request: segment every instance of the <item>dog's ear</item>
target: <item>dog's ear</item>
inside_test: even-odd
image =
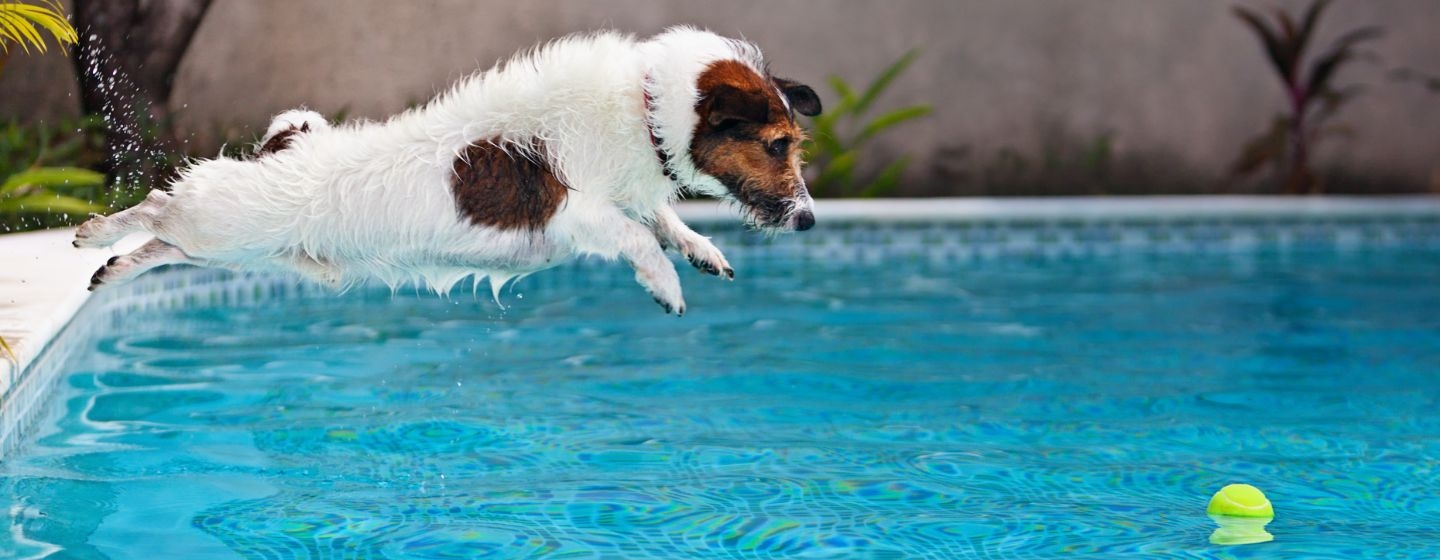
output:
[[[707,123],[718,129],[726,128],[735,124],[748,122],[761,124],[769,122],[769,100],[757,92],[744,90],[728,85],[717,85],[706,94],[703,106]]]
[[[796,112],[806,116],[816,116],[822,113],[822,106],[819,97],[810,87],[791,80],[780,78],[774,78],[775,82]]]

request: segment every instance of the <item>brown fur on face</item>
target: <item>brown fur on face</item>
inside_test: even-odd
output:
[[[533,159],[517,154],[513,155],[487,141],[479,141],[469,146],[453,163],[452,193],[461,214],[473,224],[505,229],[542,230],[565,199],[567,188],[546,164],[536,160],[544,155],[543,145],[535,146]]]
[[[736,199],[752,211],[762,225],[779,225],[790,210],[793,200],[807,195],[801,175],[802,162],[799,147],[805,135],[781,96],[780,85],[776,80],[763,76],[737,60],[723,60],[712,63],[700,76],[696,85],[702,97],[696,107],[699,118],[690,148],[691,158],[701,171],[718,179]],[[813,110],[818,113],[818,99]]]

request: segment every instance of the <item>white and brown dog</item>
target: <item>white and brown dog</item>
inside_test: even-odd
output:
[[[160,264],[187,263],[250,270],[287,270],[338,288],[373,277],[392,285],[421,279],[442,293],[467,276],[488,277],[495,293],[510,280],[585,254],[624,258],[636,270],[636,279],[668,313],[685,311],[678,275],[663,248],[674,248],[703,272],[734,278],[723,253],[681,221],[672,206],[681,188],[737,202],[751,225],[773,231],[806,230],[814,224],[812,202],[801,174],[801,130],[794,113],[814,116],[822,107],[810,87],[768,75],[760,51],[752,44],[680,26],[642,42],[614,32],[562,38],[463,81],[428,104],[381,123],[330,125],[312,111],[290,111],[275,118],[255,158],[202,160],[189,166],[168,192],[153,190],[143,203],[114,215],[90,219],[77,230],[76,247],[105,247],[138,230],[156,237],[130,254],[116,257],[94,274],[91,287],[128,280]]]

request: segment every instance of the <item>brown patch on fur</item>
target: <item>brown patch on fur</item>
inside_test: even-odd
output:
[[[453,163],[452,193],[461,214],[473,224],[505,229],[542,230],[565,199],[567,188],[546,164],[518,155],[512,155],[484,140],[468,147]],[[543,145],[536,145],[535,154],[544,154]]]
[[[793,115],[788,111],[777,90],[776,84],[738,60],[720,60],[710,64],[697,80],[697,88],[702,95],[701,108],[706,107],[710,93],[728,87],[755,97],[757,102],[763,98],[763,104],[768,109],[769,117],[768,121],[782,123],[795,126]],[[706,121],[706,114],[702,114],[702,123]]]
[[[783,101],[775,83],[737,60],[722,60],[713,63],[701,74],[696,84],[702,97],[696,108],[699,118],[690,148],[690,156],[700,170],[720,180],[737,200],[751,208],[762,221],[777,222],[789,211],[787,199],[797,197],[800,180],[799,147],[805,135]],[[782,151],[771,153],[776,141],[789,142]]]
[[[277,133],[263,144],[256,153],[256,157],[261,157],[278,152],[289,147],[293,141],[293,137],[304,132],[309,132],[309,124],[305,123],[299,128],[293,126]]]

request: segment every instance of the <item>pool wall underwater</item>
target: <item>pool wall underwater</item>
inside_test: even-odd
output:
[[[762,265],[767,261],[879,262],[893,260],[945,263],[978,259],[1045,259],[1092,256],[1301,250],[1319,248],[1355,251],[1385,247],[1440,248],[1440,197],[1217,197],[1212,196],[1001,199],[828,200],[817,204],[818,225],[814,231],[771,237],[742,229],[732,210],[712,202],[681,202],[679,212],[698,232],[712,237],[738,271]],[[83,289],[92,270],[113,252],[69,249],[70,230],[0,236],[0,256],[16,267],[0,276],[0,334],[11,340],[17,356],[0,362],[0,461],[21,443],[75,347],[96,335],[124,327],[125,316],[132,311],[193,305],[232,305],[262,303],[295,296],[329,293],[328,289],[285,275],[248,275],[189,267],[164,267],[129,283],[91,295]],[[586,275],[574,273],[584,262],[536,274],[521,281],[519,287],[586,282]],[[141,240],[132,238],[119,247],[136,246]],[[418,297],[436,297],[417,289]]]

